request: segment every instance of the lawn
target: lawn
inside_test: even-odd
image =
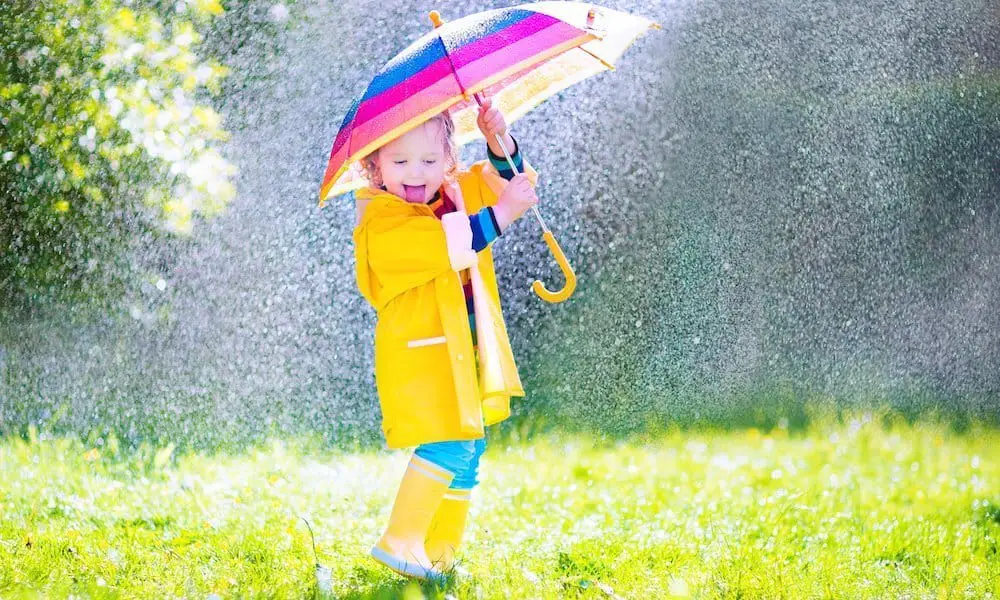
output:
[[[550,433],[528,440],[493,440],[487,453],[459,572],[445,587],[410,584],[376,564],[365,554],[385,523],[406,453],[337,450],[308,439],[275,440],[239,454],[176,453],[172,447],[123,450],[112,437],[99,445],[32,432],[24,438],[0,438],[0,598],[81,598],[311,598],[317,595],[313,548],[305,519],[312,527],[319,562],[332,570],[331,597],[362,598],[913,598],[1000,598],[1000,430],[975,423],[960,432],[933,418],[910,423],[889,413],[859,413],[843,418],[816,419],[804,430],[671,430],[623,439]]]

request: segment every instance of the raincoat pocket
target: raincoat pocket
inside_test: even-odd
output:
[[[443,336],[418,339],[411,340],[407,342],[407,348],[414,348],[424,346],[443,344],[447,343],[447,337]]]
[[[393,447],[413,446],[431,440],[438,441],[456,438],[456,432],[460,431],[458,409],[447,339],[444,335],[425,335],[427,337],[397,338],[384,347],[396,347],[393,351],[377,357],[376,369],[381,376],[376,378],[382,407],[384,432]]]

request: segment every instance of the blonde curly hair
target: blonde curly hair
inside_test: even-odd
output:
[[[444,135],[444,153],[447,166],[445,173],[445,181],[454,181],[460,167],[459,162],[457,145],[454,138],[455,130],[455,123],[447,110],[436,115],[425,122],[421,126],[434,122],[440,122],[442,126]],[[359,160],[362,172],[371,186],[381,188],[384,184],[377,162],[378,153],[380,149],[376,150]]]

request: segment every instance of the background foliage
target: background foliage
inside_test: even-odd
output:
[[[205,98],[218,91],[227,69],[215,61],[198,58],[203,31],[223,12],[218,0],[171,3],[169,9],[141,3],[129,5],[108,0],[15,0],[6,4],[0,18],[3,59],[0,63],[0,249],[0,300],[9,305],[64,300],[80,302],[117,294],[136,273],[124,250],[153,241],[163,231],[189,233],[196,217],[216,215],[234,196],[234,167],[222,157],[219,144],[227,138],[218,115]]]

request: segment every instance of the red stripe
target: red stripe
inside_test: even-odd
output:
[[[355,128],[397,106],[414,95],[422,92],[451,73],[452,68],[449,62],[449,57],[445,57],[436,61],[421,71],[361,104],[351,124]],[[551,26],[562,24],[578,35],[579,30],[543,13],[536,14],[449,53],[456,69],[492,53],[503,50],[517,40],[528,37]],[[453,92],[456,96],[462,92],[456,82]],[[359,147],[352,138],[350,146]],[[401,124],[405,119],[396,121]]]
[[[484,56],[503,49],[514,41],[521,39],[560,22],[559,20],[543,13],[537,13],[512,25],[457,49],[448,51],[450,58],[446,56],[432,63],[420,71],[361,104],[352,123],[355,127],[362,124],[395,106],[410,96],[420,92],[453,72],[451,62],[456,69]],[[460,94],[461,90],[456,83],[455,94]]]
[[[461,90],[455,80],[446,76],[452,70],[447,58],[442,58],[418,73],[359,106],[355,119],[349,124],[351,140],[332,153],[324,179],[324,185],[354,152],[364,147],[376,138],[398,127],[415,116],[460,94]],[[548,15],[539,13],[455,50],[450,57],[465,88],[473,86],[490,75],[516,64],[561,43],[582,35],[583,31]]]

